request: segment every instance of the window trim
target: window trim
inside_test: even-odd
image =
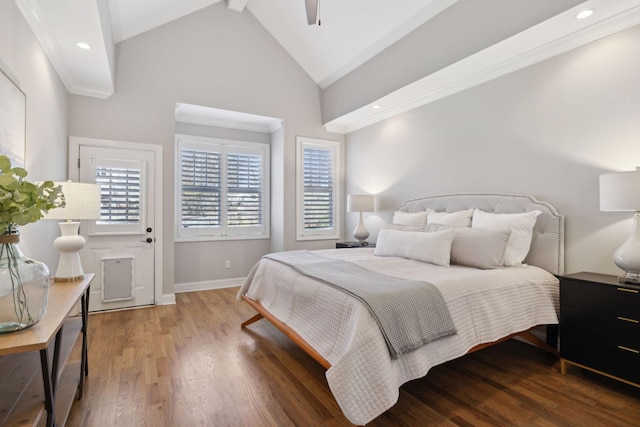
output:
[[[215,138],[181,134],[175,134],[175,182],[174,237],[176,242],[210,241],[270,239],[270,224],[270,145],[265,143]],[[229,230],[226,223],[227,217],[226,207],[223,206],[222,217],[222,225],[218,227],[210,227],[199,229],[194,229],[186,234],[181,226],[182,198],[181,187],[181,148],[185,143],[192,146],[209,147],[218,146],[223,154],[221,185],[221,200],[226,204],[227,184],[227,174],[226,155],[230,147],[237,147],[236,152],[261,151],[263,158],[263,188],[262,192],[263,200],[263,224],[261,232],[228,234]],[[251,230],[257,230],[257,227],[251,227]],[[239,228],[231,227],[236,232]]]
[[[341,145],[339,141],[328,140],[297,136],[296,139],[296,241],[324,240],[332,240],[341,238],[341,188],[340,181],[341,153]],[[334,156],[333,177],[333,199],[334,225],[333,230],[329,231],[323,230],[321,231],[317,230],[313,231],[304,229],[304,149],[308,146],[331,150]]]

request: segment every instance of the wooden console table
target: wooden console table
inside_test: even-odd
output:
[[[45,315],[37,324],[23,330],[0,335],[0,392],[3,396],[0,400],[0,426],[39,426],[44,424],[46,415],[46,426],[51,427],[65,424],[75,395],[81,398],[85,377],[88,373],[87,340],[87,330],[89,295],[89,288],[94,275],[86,274],[83,280],[65,283],[52,281],[48,299],[48,305]],[[66,377],[73,377],[72,370],[68,359],[72,349],[80,334],[82,338],[81,346],[80,377],[72,380]],[[68,317],[80,300],[81,316]]]

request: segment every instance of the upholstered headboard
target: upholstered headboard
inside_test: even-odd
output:
[[[529,195],[489,193],[459,194],[432,196],[408,201],[397,210],[405,212],[414,212],[423,211],[428,208],[441,212],[454,212],[474,208],[493,213],[519,213],[537,210],[543,212],[537,218],[533,233],[531,248],[525,262],[529,264],[537,266],[557,275],[564,274],[564,217],[557,212],[555,208],[546,202],[542,202]]]

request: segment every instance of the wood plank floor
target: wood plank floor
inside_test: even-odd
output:
[[[176,294],[177,305],[90,315],[89,348],[90,371],[83,400],[74,402],[68,426],[87,426],[349,426],[329,391],[322,368],[267,321],[261,320],[243,331],[239,324],[256,313],[245,304],[235,301],[236,288]],[[524,343],[511,340],[434,368],[426,377],[403,385],[398,404],[369,424],[376,427],[403,426],[640,426],[640,390],[574,367],[569,367],[569,376],[560,376],[558,359]]]

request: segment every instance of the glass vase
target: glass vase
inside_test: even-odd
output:
[[[10,232],[0,235],[0,333],[14,332],[31,326],[38,322],[46,312],[50,282],[49,270],[45,264],[25,257],[19,246],[19,233],[13,228]]]

